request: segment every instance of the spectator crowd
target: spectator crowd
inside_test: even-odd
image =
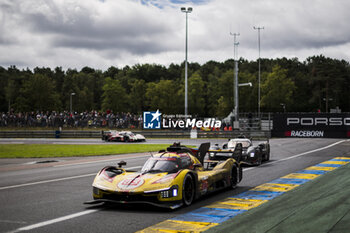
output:
[[[37,112],[1,113],[0,118],[0,127],[51,127],[55,128],[60,127],[68,127],[72,128],[85,127],[91,127],[98,128],[96,127],[117,128],[142,128],[142,116],[129,113],[114,113],[110,111],[104,112],[92,111],[88,112],[76,113],[78,112],[70,113],[69,111],[59,112],[54,111],[50,112],[41,112]]]

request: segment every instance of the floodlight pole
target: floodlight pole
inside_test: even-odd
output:
[[[72,113],[72,96],[76,94],[74,93],[70,93],[70,113]]]
[[[261,81],[260,72],[260,30],[265,28],[263,27],[254,27],[256,26],[252,27],[256,30],[258,30],[258,48],[259,52],[258,65],[258,116],[260,119],[260,94],[261,96],[260,91],[260,79]]]
[[[187,61],[188,55],[188,13],[191,13],[193,9],[192,7],[188,7],[187,10],[185,7],[181,7],[181,11],[184,13],[186,13],[186,31],[185,48],[185,118],[187,118],[188,112],[188,66]]]
[[[234,36],[234,64],[235,68],[234,77],[234,109],[235,121],[238,122],[239,122],[239,102],[238,83],[238,48],[239,42],[236,41],[237,36],[241,35],[238,33],[231,33],[230,31],[230,35],[233,36]]]

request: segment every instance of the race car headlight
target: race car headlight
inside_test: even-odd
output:
[[[255,155],[254,151],[253,153],[252,151],[249,155],[250,157],[254,157]]]
[[[215,154],[213,153],[209,153],[210,158],[211,157],[214,157]]]
[[[162,198],[167,198],[176,197],[178,194],[178,187],[176,184],[174,187],[173,185],[170,189],[162,191],[161,192],[160,194]]]
[[[171,190],[173,191],[173,196],[176,197],[178,193],[178,190],[176,189]]]

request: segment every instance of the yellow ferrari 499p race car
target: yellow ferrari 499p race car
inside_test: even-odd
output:
[[[188,206],[196,199],[206,194],[229,187],[235,188],[242,178],[242,169],[239,162],[232,158],[228,158],[223,161],[204,161],[204,158],[210,146],[210,143],[203,143],[198,149],[194,149],[182,146],[178,142],[173,145],[150,157],[143,166],[140,172],[130,172],[121,167],[127,164],[123,161],[118,163],[119,167],[113,166],[108,166],[99,171],[93,182],[93,201],[84,202],[87,204],[92,204],[104,202],[125,203],[148,203],[156,206],[174,209],[183,205]]]

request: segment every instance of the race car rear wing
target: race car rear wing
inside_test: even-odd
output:
[[[196,155],[199,160],[201,164],[203,164],[205,156],[207,153],[210,147],[210,142],[206,142],[208,143],[202,143],[198,149],[197,155]]]
[[[241,143],[237,143],[234,150],[209,150],[209,158],[212,160],[225,160],[229,158],[233,158],[238,162],[242,161],[241,160],[243,148]]]
[[[175,143],[167,148],[166,151],[180,153],[190,153],[198,158],[198,159],[203,165],[204,158],[208,151],[210,147],[210,142],[203,143],[198,147],[200,148],[191,148],[181,145],[181,143],[179,142],[175,142]],[[158,152],[165,152],[165,150],[162,150]]]

